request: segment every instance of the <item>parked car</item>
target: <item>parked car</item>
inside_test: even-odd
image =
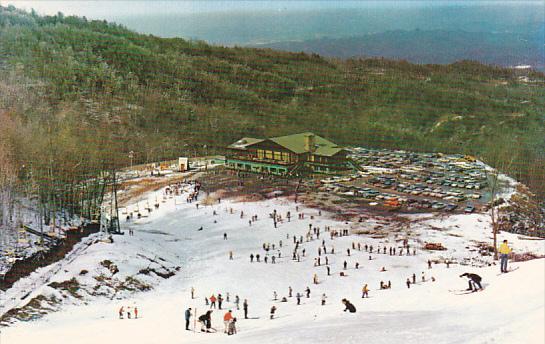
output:
[[[470,204],[466,206],[464,210],[465,213],[473,213],[475,211],[475,207],[472,205]]]
[[[455,204],[447,204],[445,210],[451,212],[449,211],[454,211],[457,207],[457,205]]]

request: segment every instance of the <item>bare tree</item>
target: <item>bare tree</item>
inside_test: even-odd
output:
[[[507,138],[501,142],[503,143],[493,142],[486,151],[486,156],[485,161],[491,168],[487,167],[485,170],[490,189],[490,207],[489,212],[491,220],[493,236],[494,260],[498,260],[498,252],[497,237],[501,215],[501,209],[499,206],[500,200],[498,197],[502,190],[500,183],[501,175],[510,170],[519,153],[516,147],[512,145],[515,140],[510,140]]]

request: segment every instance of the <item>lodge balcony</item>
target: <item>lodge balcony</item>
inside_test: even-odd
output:
[[[257,156],[239,155],[232,155],[228,158],[235,160],[239,160],[242,161],[259,163],[268,164],[280,165],[285,166],[291,166],[297,163],[295,161],[289,162],[282,160],[278,160],[262,158],[258,158]]]

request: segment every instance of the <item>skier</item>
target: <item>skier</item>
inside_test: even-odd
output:
[[[355,313],[356,311],[356,310],[355,306],[346,299],[342,299],[342,303],[346,306],[345,307],[344,311],[346,312],[347,310],[351,313]]]
[[[409,278],[407,278],[406,283],[408,289],[410,289],[410,286],[411,282]]]
[[[234,317],[229,324],[228,335],[232,335],[237,333],[236,327],[236,323],[237,319],[238,318]]]
[[[216,306],[216,301],[217,299],[214,294],[210,297],[210,308],[214,308],[215,310]]]
[[[218,305],[218,309],[222,310],[220,309],[222,309],[223,298],[221,294],[218,294],[218,299],[217,297]]]
[[[506,273],[509,271],[507,270],[508,256],[512,250],[508,245],[508,241],[503,239],[503,243],[500,245],[499,250],[501,262],[501,271],[502,273]]]
[[[258,254],[256,254],[256,261],[259,262],[260,262],[260,255]]]
[[[189,327],[191,315],[191,308],[187,308],[185,312],[185,325],[186,330],[190,330]]]
[[[293,291],[291,286],[289,286],[288,291],[288,297],[292,297],[292,293]]]
[[[270,310],[270,319],[273,319],[274,317],[274,315],[276,311],[276,307],[274,306],[272,306]]]
[[[235,296],[235,300],[234,302],[236,306],[237,311],[238,310],[240,309],[239,306],[240,300],[238,295]]]
[[[277,299],[277,293],[275,290],[273,293],[273,300],[276,301]]]
[[[229,251],[229,260],[233,260],[233,252],[231,251]]]
[[[326,299],[327,297],[325,293],[323,295],[322,293],[321,304],[323,307],[326,303]]]
[[[134,310],[135,318],[136,319],[138,319],[138,308],[135,306]]]
[[[480,283],[482,279],[479,275],[470,273],[465,273],[459,276],[468,278],[468,283],[469,287],[468,287],[467,291],[471,291],[475,292],[479,290],[483,290],[481,283]]]
[[[305,289],[306,295],[306,297],[309,298],[310,296],[310,292],[311,292],[309,287],[307,285],[306,291]]]
[[[428,259],[427,263],[428,265],[428,269],[431,269],[432,268],[432,264],[431,260]]]
[[[416,284],[416,277],[415,273],[413,273],[412,278],[412,284]]]
[[[195,289],[194,287],[191,287],[191,299],[194,299],[194,295]]]
[[[318,277],[316,273],[313,275],[313,282],[314,284],[318,284]]]
[[[362,298],[369,297],[368,294],[369,291],[368,284],[365,284],[362,289]]]
[[[254,255],[252,254],[250,254],[250,259],[251,263],[253,263]]]
[[[344,270],[348,269],[347,268],[347,261],[345,260],[343,264]]]
[[[247,319],[248,319],[248,303],[246,298],[243,303],[244,318]]]
[[[298,291],[297,295],[296,293],[297,305],[300,305],[301,299],[301,295]]]
[[[229,311],[225,313],[223,318],[225,327],[224,329],[224,333],[228,333],[229,329],[229,325],[232,319],[233,319],[232,312],[230,309]]]
[[[119,319],[123,319],[124,309],[124,308],[122,305],[121,308],[119,310]]]
[[[201,324],[201,332],[212,332],[210,331],[211,327],[211,316],[212,310],[209,310],[204,314],[199,317],[198,320]]]
[[[224,240],[227,240],[227,233],[224,233],[223,236]]]

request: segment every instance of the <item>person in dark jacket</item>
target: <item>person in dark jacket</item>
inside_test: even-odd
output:
[[[187,308],[185,312],[185,326],[186,330],[190,330],[189,327],[191,315],[191,308]]]
[[[199,317],[198,320],[201,324],[201,331],[204,332],[210,332],[211,326],[211,316],[212,310],[209,310],[204,314]]]
[[[355,313],[356,311],[356,310],[355,306],[346,299],[343,299],[342,302],[345,306],[344,312],[349,311],[351,313]]]
[[[243,303],[244,318],[247,319],[248,319],[248,303],[246,298]]]
[[[477,291],[478,289],[483,290],[483,288],[481,284],[482,279],[479,275],[470,273],[465,273],[459,276],[468,278],[468,284],[469,286],[467,290],[470,291]]]

